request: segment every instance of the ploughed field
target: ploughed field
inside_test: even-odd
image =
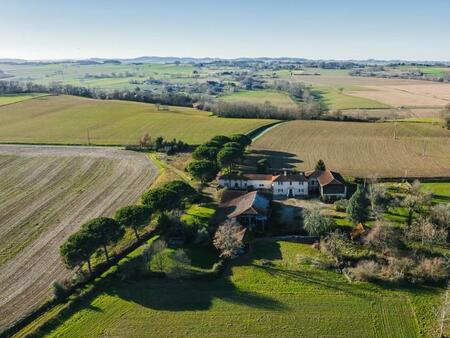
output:
[[[437,177],[450,175],[450,131],[439,126],[426,123],[389,122],[383,123],[363,123],[319,121],[290,121],[276,126],[259,138],[252,145],[253,156],[268,158],[273,168],[296,168],[302,170],[311,170],[318,160],[322,159],[330,169],[339,171],[345,175],[361,177],[371,175],[377,175],[381,177]]]
[[[49,297],[52,282],[68,276],[69,272],[64,268],[59,255],[59,247],[69,235],[76,231],[82,223],[102,215],[112,215],[118,207],[134,203],[148,187],[156,175],[157,169],[144,154],[111,148],[0,145],[0,314],[0,331]]]
[[[138,140],[147,132],[154,140],[158,135],[170,140],[174,138],[192,144],[200,144],[219,134],[226,134],[245,133],[275,121],[271,120],[249,119],[226,119],[213,116],[208,112],[198,110],[191,108],[169,106],[159,110],[156,105],[133,102],[96,100],[71,96],[46,96],[0,107],[0,142],[6,143],[83,144],[117,145],[138,144]]]
[[[320,252],[304,244],[268,241],[256,243],[250,258],[241,258],[234,265],[229,274],[216,280],[181,280],[150,278],[126,280],[115,279],[105,284],[59,319],[55,326],[46,331],[48,337],[113,336],[142,337],[165,337],[169,336],[202,337],[356,337],[407,337],[430,336],[435,334],[437,323],[434,312],[438,308],[442,295],[442,288],[432,288],[411,290],[389,289],[366,283],[349,283],[343,276],[331,270],[323,270],[309,265],[304,259],[315,259],[321,261],[325,258]]]

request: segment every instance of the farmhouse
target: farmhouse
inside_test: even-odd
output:
[[[339,173],[327,169],[322,171],[318,170],[312,171],[306,173],[300,172],[289,173],[285,171],[281,174],[272,175],[262,174],[242,174],[234,172],[227,174],[218,176],[218,183],[219,187],[237,190],[245,190],[250,191],[255,190],[270,191],[275,199],[287,198],[305,198],[315,195],[319,195],[325,198],[335,199],[340,198],[345,198],[347,193],[347,189],[345,181]]]
[[[325,196],[331,198],[345,198],[347,193],[347,187],[343,178],[342,175],[336,172],[327,169],[323,171],[316,170],[305,173],[305,175],[308,179],[308,190],[310,194],[315,194],[319,193],[321,196]]]
[[[239,196],[220,204],[218,210],[219,221],[222,221],[226,219],[237,221],[246,228],[252,230],[260,227],[264,228],[265,225],[269,217],[270,209],[270,199],[262,193],[258,191],[253,191],[247,193],[243,192]]]

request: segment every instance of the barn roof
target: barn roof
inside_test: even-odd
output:
[[[243,215],[253,215],[268,216],[269,206],[269,199],[262,194],[256,191],[254,191],[244,195],[231,200],[225,203],[220,206],[223,210],[226,210],[227,218],[234,218]]]
[[[332,184],[335,185],[344,185],[345,181],[340,173],[332,171],[331,171],[327,169],[323,171],[317,170],[305,173],[305,175],[309,178],[316,178],[321,186],[324,186]]]

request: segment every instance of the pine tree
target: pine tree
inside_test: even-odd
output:
[[[367,198],[365,189],[362,185],[358,185],[357,190],[350,199],[348,206],[346,210],[351,220],[356,224],[360,223],[364,223],[368,218],[369,212],[369,202]]]

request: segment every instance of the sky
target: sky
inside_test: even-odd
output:
[[[116,0],[0,0],[0,58],[20,58],[28,60],[102,57],[107,58],[129,58],[145,56],[214,57],[228,58],[247,57],[302,57],[312,59],[391,59],[450,61],[450,0],[392,0],[366,1],[344,0],[272,0]]]

